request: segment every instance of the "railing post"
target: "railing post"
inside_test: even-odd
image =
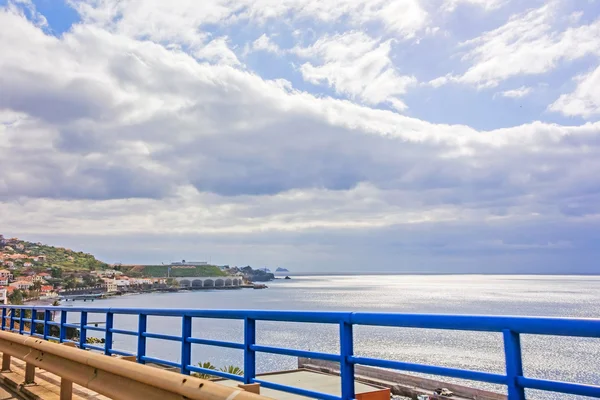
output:
[[[346,321],[340,321],[340,354],[341,356],[340,365],[341,387],[342,399],[345,400],[355,399],[354,378],[354,364],[348,361],[353,354],[353,327],[351,323]]]
[[[256,341],[256,320],[251,318],[246,317],[244,320],[244,384],[248,384],[253,383],[256,373],[256,356],[255,352],[252,348]]]
[[[137,362],[142,364],[146,364],[143,358],[146,354],[146,338],[144,335],[147,329],[147,315],[143,314],[139,314],[138,325],[138,332],[137,355]]]
[[[186,366],[191,365],[191,344],[188,339],[192,333],[192,320],[190,316],[184,315],[182,318],[181,358],[181,373],[184,374],[189,375],[190,373]]]
[[[31,316],[30,331],[30,335],[33,335],[35,332],[36,325],[35,321],[37,318],[36,310],[32,308],[31,312]]]
[[[19,314],[19,327],[18,332],[19,334],[23,334],[24,326],[24,321],[23,323],[24,315],[24,311],[21,307]]]
[[[27,384],[33,384],[35,380],[35,365],[34,365],[30,363],[26,363],[25,368],[25,374],[24,383]]]
[[[11,361],[11,357],[9,354],[5,353],[3,353],[2,356],[2,371],[10,371]]]
[[[66,337],[66,326],[63,325],[67,323],[67,311],[63,310],[62,309],[60,317],[59,334],[59,342],[62,343],[65,341]]]
[[[72,398],[72,391],[73,383],[63,378],[61,378],[60,395],[60,400],[71,400]]]
[[[105,340],[105,347],[104,351],[105,355],[111,355],[112,346],[113,338],[113,334],[112,330],[114,325],[114,314],[110,312],[107,312],[106,317],[106,322],[105,327],[106,325]]]
[[[45,310],[44,313],[44,327],[43,334],[44,340],[47,340],[50,335],[50,326],[49,322],[52,321],[52,315],[50,310]]]
[[[8,308],[4,307],[2,309],[2,316],[1,329],[4,330],[5,330],[6,325],[7,309]]]
[[[87,320],[88,320],[87,316],[88,312],[82,311],[80,315],[80,329],[79,348],[81,349],[85,349],[85,346],[87,338],[87,330],[85,327],[87,324]]]
[[[14,308],[10,310],[9,331],[10,329],[11,333],[14,329],[15,319],[15,312],[16,308],[15,310]]]
[[[525,400],[524,388],[519,385],[516,378],[523,375],[523,371],[521,351],[520,338],[519,334],[510,330],[503,330],[506,368],[508,395],[508,400]]]

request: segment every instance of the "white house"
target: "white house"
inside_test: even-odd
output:
[[[148,285],[152,285],[153,281],[153,279],[149,278],[131,278],[129,279],[130,285],[142,285],[146,284]]]
[[[13,278],[13,274],[8,270],[2,269],[4,270],[0,270],[0,279],[5,280],[3,279],[10,280]],[[12,264],[14,263],[10,262],[8,262]]]
[[[23,280],[21,281],[17,281],[10,284],[10,286],[17,288],[15,289],[24,290],[29,290],[30,287],[33,286],[33,283],[29,281],[25,281]]]
[[[106,288],[108,293],[115,292],[117,292],[118,288],[117,284],[112,280],[105,280],[105,282]]]

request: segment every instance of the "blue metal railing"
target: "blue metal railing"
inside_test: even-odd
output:
[[[76,343],[80,348],[100,351],[108,355],[127,355],[136,356],[139,363],[151,362],[179,368],[184,375],[193,372],[206,373],[246,383],[259,383],[264,387],[320,399],[354,399],[354,365],[362,365],[457,378],[503,385],[507,387],[509,400],[525,400],[525,388],[600,398],[600,386],[524,377],[523,372],[520,334],[526,334],[600,338],[600,319],[579,319],[485,316],[440,315],[376,313],[233,310],[197,310],[49,307],[1,306],[2,310],[1,329],[61,342],[69,341],[66,337],[66,328],[78,329],[81,335]],[[353,328],[356,325],[490,332],[503,333],[506,368],[506,374],[501,374],[356,356],[353,350]],[[312,358],[340,363],[341,387],[341,397],[274,383],[256,378],[256,353],[263,353]],[[340,353],[333,354],[259,345],[256,341],[256,321],[272,321],[333,324],[339,325]],[[240,376],[191,365],[191,351],[194,344],[206,345],[244,350],[244,375]],[[194,318],[234,319],[244,321],[244,343],[238,343],[192,337],[192,322]],[[178,342],[181,346],[180,363],[146,356],[146,342],[148,338]],[[182,330],[178,336],[147,332],[147,316],[181,317]],[[137,337],[137,354],[112,348],[112,338],[115,333]],[[114,315],[138,315],[138,331],[132,331],[114,328]],[[105,346],[86,344],[87,331],[105,332]],[[87,313],[106,314],[105,327],[88,325]],[[67,323],[67,313],[79,314],[79,324]],[[59,327],[59,337],[49,336],[52,325]],[[52,312],[60,312],[59,323],[52,320]],[[36,333],[37,324],[43,325],[43,334]],[[25,310],[31,310],[31,318],[25,318]],[[30,329],[25,331],[24,322],[30,323]],[[43,312],[44,320],[36,319]],[[18,318],[13,310],[20,310]],[[19,328],[14,329],[18,320]]]

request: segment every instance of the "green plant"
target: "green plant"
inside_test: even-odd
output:
[[[198,363],[198,367],[211,370],[217,370],[217,369],[214,365],[207,361],[208,362],[201,363],[203,362]],[[210,379],[214,377],[214,375],[207,374],[203,373],[193,373],[192,375],[199,378],[204,379]]]
[[[86,343],[89,344],[104,344],[105,342],[105,338],[87,337],[86,339]]]
[[[232,365],[229,365],[229,366],[222,368],[221,369],[222,372],[225,372],[234,375],[242,376],[244,373],[244,372],[240,367]]]

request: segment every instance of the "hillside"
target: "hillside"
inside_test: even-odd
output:
[[[79,271],[88,271],[108,268],[107,264],[97,259],[92,255],[87,253],[74,251],[70,249],[25,241],[15,238],[7,239],[0,235],[0,264],[4,264],[4,266],[29,267],[35,270],[40,270],[55,267],[59,267],[64,270]]]
[[[167,277],[169,266],[171,270],[169,274],[170,277],[210,277],[225,276],[226,274],[219,269],[219,267],[211,265],[187,266],[150,265],[128,266],[124,265],[120,267],[123,272],[133,276],[138,275],[150,277]]]

